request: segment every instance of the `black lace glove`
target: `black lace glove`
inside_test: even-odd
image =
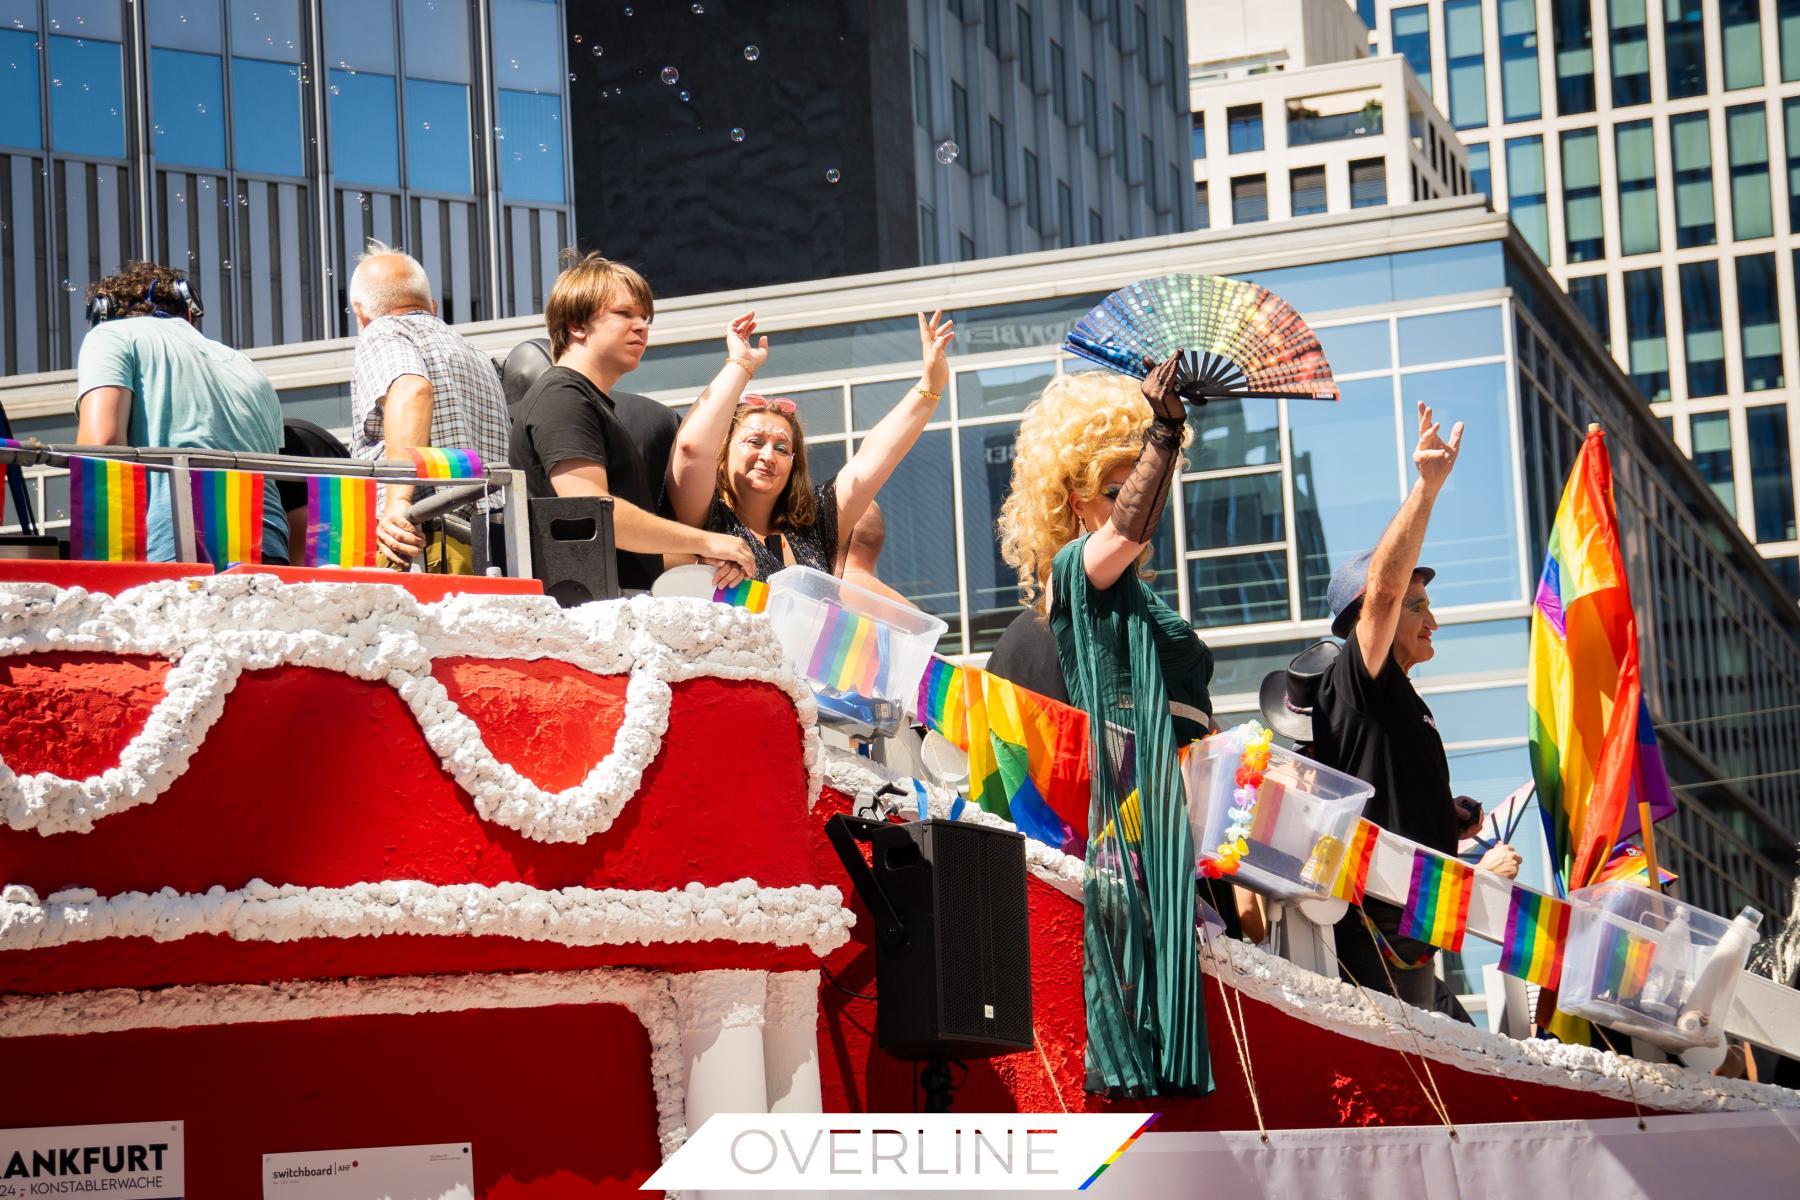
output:
[[[1150,541],[1161,518],[1179,457],[1186,416],[1186,407],[1176,391],[1182,363],[1179,351],[1152,369],[1143,382],[1142,391],[1153,412],[1153,421],[1146,433],[1144,447],[1133,471],[1119,491],[1111,517],[1112,524],[1127,540],[1144,545]]]

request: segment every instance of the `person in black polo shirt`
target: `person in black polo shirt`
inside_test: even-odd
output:
[[[740,539],[687,526],[657,515],[664,491],[647,466],[640,445],[622,421],[609,394],[621,376],[636,368],[647,345],[654,298],[639,272],[590,253],[561,272],[547,300],[545,314],[555,365],[542,372],[519,402],[513,417],[509,458],[512,466],[526,471],[529,496],[612,496],[619,587],[626,590],[647,590],[663,570],[663,555],[691,555],[718,569],[715,584],[732,586],[754,570],[754,558]]]
[[[1433,716],[1407,677],[1413,667],[1433,657],[1432,634],[1437,629],[1426,590],[1436,572],[1417,564],[1432,508],[1457,459],[1463,430],[1460,421],[1445,441],[1428,405],[1418,405],[1420,438],[1413,457],[1420,476],[1374,550],[1359,555],[1336,569],[1328,587],[1333,633],[1346,641],[1344,649],[1322,674],[1312,716],[1313,758],[1375,787],[1364,815],[1380,827],[1451,856],[1457,853],[1459,837],[1479,826],[1480,806],[1461,803],[1452,795],[1448,761]],[[1370,898],[1335,926],[1340,973],[1347,979],[1429,1010],[1435,996],[1434,947],[1397,936],[1401,908]],[[1517,875],[1519,855],[1501,843],[1490,850],[1479,865],[1509,878]]]

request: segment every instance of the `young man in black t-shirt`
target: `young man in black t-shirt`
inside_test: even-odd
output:
[[[619,585],[626,590],[646,590],[663,570],[663,555],[695,556],[718,569],[714,582],[727,587],[754,572],[754,559],[741,539],[697,529],[657,515],[664,491],[646,464],[643,451],[609,395],[620,377],[637,367],[647,345],[654,301],[646,280],[630,268],[591,253],[561,272],[546,303],[546,319],[555,365],[544,371],[521,399],[513,415],[509,462],[527,473],[528,494],[533,497],[605,495],[612,498]]]
[[[1411,668],[1433,657],[1432,634],[1437,629],[1426,590],[1436,572],[1417,564],[1431,510],[1456,461],[1464,428],[1459,421],[1445,441],[1428,405],[1419,404],[1419,442],[1413,458],[1420,476],[1376,548],[1347,562],[1334,573],[1327,592],[1333,615],[1332,632],[1345,640],[1345,649],[1320,678],[1313,716],[1313,757],[1376,788],[1364,815],[1379,826],[1450,856],[1457,853],[1459,837],[1480,821],[1479,806],[1469,820],[1452,796],[1447,758],[1433,716],[1407,676]],[[1434,947],[1397,936],[1400,908],[1369,898],[1360,913],[1353,909],[1335,927],[1340,973],[1367,988],[1397,995],[1420,1008],[1432,1008],[1435,990]],[[1502,843],[1489,851],[1480,866],[1510,878],[1517,875],[1519,855]]]

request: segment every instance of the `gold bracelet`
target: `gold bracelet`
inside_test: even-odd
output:
[[[732,365],[736,365],[743,369],[748,377],[754,378],[756,371],[755,367],[748,361],[747,356],[735,356],[728,359]]]
[[[929,402],[935,403],[941,399],[941,392],[931,390],[921,385],[916,385],[915,390],[925,399]]]

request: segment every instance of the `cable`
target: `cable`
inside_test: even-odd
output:
[[[826,966],[821,962],[820,969],[823,976],[833,987],[856,999],[867,1001],[876,1001],[878,996],[865,994],[853,990],[840,982]]]

